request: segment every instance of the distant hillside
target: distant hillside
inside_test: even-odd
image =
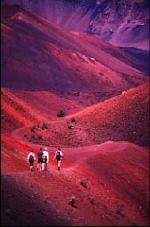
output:
[[[92,34],[104,39],[118,46],[128,47],[132,47],[144,49],[149,49],[149,1],[147,0],[109,0],[49,0],[51,1],[43,0],[21,0],[4,0],[1,2],[5,3],[18,4],[25,8],[42,16],[50,20],[71,31],[83,32]]]
[[[125,91],[120,95],[115,97],[96,105],[89,107],[82,111],[58,122],[49,124],[50,130],[44,132],[43,137],[44,138],[43,143],[47,143],[49,145],[55,144],[59,144],[62,146],[79,146],[95,144],[102,143],[109,140],[118,141],[123,141],[121,140],[129,141],[145,146],[149,146],[149,88],[148,83],[135,88]],[[73,117],[76,119],[77,123],[73,129],[68,129],[67,125],[67,121]]]
[[[30,125],[33,126],[34,124],[38,124],[43,125],[41,124],[46,123],[49,121],[58,119],[57,118],[57,114],[61,109],[64,110],[66,115],[72,114],[76,112],[77,112],[85,107],[85,105],[81,105],[77,102],[68,98],[63,97],[53,93],[45,91],[23,91],[11,89],[2,88],[1,94],[2,94],[1,100],[2,108],[1,120],[2,126],[2,132],[6,132],[10,135],[11,132],[16,129],[22,127],[26,127]]]
[[[116,49],[110,45],[102,41],[99,41],[95,38],[81,37],[75,34],[67,32],[53,23],[48,21],[17,6],[10,6],[2,6],[2,62],[2,86],[16,89],[33,91],[38,90],[45,90],[65,95],[76,95],[80,99],[81,94],[84,96],[87,101],[89,94],[95,97],[95,102],[91,103],[92,104],[104,99],[120,93],[122,90],[139,85],[146,80],[144,74],[132,67],[133,65],[133,58],[131,58],[131,66],[127,64],[130,62],[130,56],[123,51]]]

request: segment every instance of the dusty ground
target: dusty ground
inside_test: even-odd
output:
[[[28,165],[25,160],[16,160],[11,156],[12,168],[2,165],[2,225],[30,226],[41,225],[65,225],[96,225],[98,226],[103,225],[107,226],[116,225],[148,225],[148,202],[149,196],[148,192],[149,187],[148,182],[148,150],[133,144],[126,142],[110,142],[103,144],[86,147],[63,149],[64,153],[64,159],[60,173],[56,168],[55,162],[51,161],[55,149],[51,147],[49,149],[51,157],[47,173],[34,171],[30,173]],[[75,203],[76,207],[72,207],[68,202],[73,195],[76,201]],[[86,188],[80,183],[83,179],[87,181]],[[36,151],[39,146],[33,146]],[[19,165],[21,161],[24,165]]]
[[[101,50],[104,45],[103,41],[97,50],[97,41],[91,40],[87,37],[80,37],[71,33],[67,33],[57,26],[39,17],[17,7],[7,7],[2,9],[2,35],[5,42],[2,49],[3,69],[7,68],[7,80],[3,71],[3,85],[12,89],[2,89],[2,150],[1,175],[1,214],[3,226],[50,226],[54,225],[65,226],[91,226],[149,226],[149,186],[148,182],[149,176],[149,150],[144,146],[148,146],[148,126],[147,108],[148,100],[148,86],[144,85],[136,89],[123,94],[120,92],[140,84],[147,80],[141,72],[128,65],[129,57],[118,50],[114,51],[110,44]],[[35,162],[35,172],[30,172],[26,159],[28,151],[32,149],[37,152],[42,145],[48,145],[50,156],[50,161],[47,172],[37,172]],[[56,163],[51,161],[57,145],[61,145],[64,155],[64,159],[59,173],[56,167]],[[32,131],[32,126],[39,123],[48,122],[48,130],[40,128],[36,136],[42,135],[44,140],[35,140],[35,135]],[[72,116],[76,117],[78,122],[76,128],[70,131],[65,123]],[[56,117],[57,110],[62,107],[66,108],[68,116],[62,120]],[[113,96],[115,98],[88,108],[84,107],[96,103]],[[118,54],[127,60],[122,62],[114,56]],[[75,203],[73,207],[69,202],[73,195]],[[73,114],[84,108],[86,109],[74,115]],[[111,51],[106,52],[105,48]]]
[[[127,141],[108,141],[104,143],[91,145],[88,140],[88,135],[85,141],[90,145],[83,146],[79,143],[77,148],[72,142],[74,131],[67,130],[71,133],[70,148],[61,146],[64,153],[64,158],[60,172],[57,170],[55,161],[51,160],[57,147],[49,141],[52,146],[48,146],[50,156],[50,160],[47,172],[37,172],[35,163],[35,171],[31,173],[26,159],[28,151],[32,149],[36,154],[42,145],[25,139],[23,135],[28,132],[33,124],[33,119],[37,120],[39,116],[34,109],[30,109],[30,114],[27,115],[28,106],[21,100],[14,99],[7,93],[8,100],[4,100],[6,105],[3,112],[2,155],[1,170],[2,170],[1,201],[2,226],[34,226],[38,225],[43,226],[55,225],[66,226],[74,225],[78,226],[82,225],[87,226],[149,226],[149,215],[149,162],[149,150],[143,147]],[[145,111],[146,99],[143,99],[147,93],[144,86],[130,91],[127,95],[114,98],[116,105],[120,107],[128,98],[128,104],[135,99],[136,109],[138,114],[134,116],[134,123],[129,120],[133,120],[132,115],[131,105],[126,105],[128,115],[128,122],[134,127],[136,121],[137,129],[141,123],[137,120],[147,112]],[[92,129],[93,119],[90,114],[93,113],[97,118],[97,122],[101,122],[102,119],[111,120],[105,112],[109,112],[109,101],[101,105],[105,110],[103,114],[102,108],[99,115],[99,106],[87,109],[78,113],[78,120],[84,123],[88,119],[86,126]],[[48,126],[52,125],[51,130],[60,127],[62,134],[65,134],[66,127],[65,123],[67,119],[57,119],[49,122]],[[119,108],[117,106],[113,113],[113,119],[117,116],[118,110],[123,111],[123,107]],[[75,140],[80,138],[83,139],[84,135],[81,129],[80,134],[74,134]],[[73,195],[75,202],[73,207],[69,202]],[[14,112],[11,112],[7,107],[12,105]],[[98,131],[96,131],[95,138],[98,139]],[[124,126],[122,133],[126,132]],[[141,105],[142,109],[136,108]],[[14,118],[10,118],[13,114]],[[144,130],[144,126],[140,129]],[[96,123],[93,128],[95,129]]]

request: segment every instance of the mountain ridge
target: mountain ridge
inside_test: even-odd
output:
[[[149,49],[149,41],[148,43],[149,36],[148,32],[149,22],[149,11],[148,13],[149,5],[148,0],[134,0],[132,1],[128,0],[124,1],[122,0],[118,1],[114,0],[113,1],[107,0],[92,0],[88,1],[84,0],[75,1],[59,0],[51,0],[50,2],[46,0],[42,1],[38,0],[36,2],[28,0],[19,1],[17,0],[6,0],[2,3],[8,3],[21,5],[22,7],[34,12],[60,25],[60,26],[72,31],[83,32],[95,35],[99,37],[112,43],[117,46],[128,47],[132,47],[144,49]]]

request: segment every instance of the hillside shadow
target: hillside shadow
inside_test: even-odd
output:
[[[33,191],[33,187],[32,189],[26,188],[22,183],[22,179],[21,181],[22,176],[16,176],[14,177],[10,175],[6,176],[2,176],[1,179],[1,222],[2,226],[68,226],[72,225],[59,213],[59,214],[49,205],[47,200],[46,199],[45,195],[43,195],[43,198],[40,198],[39,194],[35,194],[38,192]],[[34,185],[30,186],[34,187]]]

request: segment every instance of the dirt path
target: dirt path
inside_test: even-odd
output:
[[[97,145],[85,146],[74,148],[76,147],[70,148],[63,148],[62,146],[62,149],[64,153],[64,168],[73,168],[78,164],[84,161],[90,157],[91,156],[95,155],[101,152],[106,152],[100,144]],[[22,135],[24,131],[27,127],[22,127],[12,132],[11,136],[23,144],[26,145],[30,146],[36,153],[40,149],[42,145],[40,144],[35,144],[27,141],[27,142],[22,140]],[[51,165],[53,165],[52,158],[52,157],[54,153],[57,148],[57,145],[53,145],[49,146],[45,146],[48,148],[50,155],[51,160]],[[111,141],[109,141],[104,144],[106,144],[111,143],[109,144],[114,143]],[[99,148],[102,147],[101,151],[99,152]]]
[[[19,164],[16,172],[13,168],[2,173],[3,191],[3,223],[7,223],[20,226],[29,225],[39,225],[43,226],[56,225],[61,226],[74,225],[78,226],[81,225],[85,226],[93,225],[97,226],[102,225],[109,226],[111,222],[115,226],[124,225],[148,225],[147,217],[148,213],[147,202],[148,198],[146,188],[146,179],[148,168],[146,164],[147,156],[147,150],[137,145],[122,141],[117,142],[107,141],[107,142],[90,146],[67,148],[62,148],[64,156],[60,172],[56,169],[56,164],[52,159],[54,153],[57,147],[53,145],[48,147],[50,157],[50,161],[48,165],[48,171],[44,171],[40,172],[36,171],[31,172],[26,168],[30,168],[27,164],[21,169]],[[42,144],[35,144],[23,141],[21,135],[27,127],[23,127],[14,131],[11,136],[23,145],[27,145],[37,152]],[[76,208],[70,206],[68,202],[73,195],[76,199]],[[87,187],[83,186],[80,181],[87,179]],[[32,220],[27,218],[29,213],[34,215]],[[17,158],[15,161],[17,166],[18,161]],[[25,156],[22,162],[26,161]],[[39,215],[38,222],[36,216]],[[24,196],[27,202],[24,202]],[[23,156],[21,152],[20,158]],[[17,207],[21,207],[20,211]],[[118,175],[118,169],[120,172]]]

